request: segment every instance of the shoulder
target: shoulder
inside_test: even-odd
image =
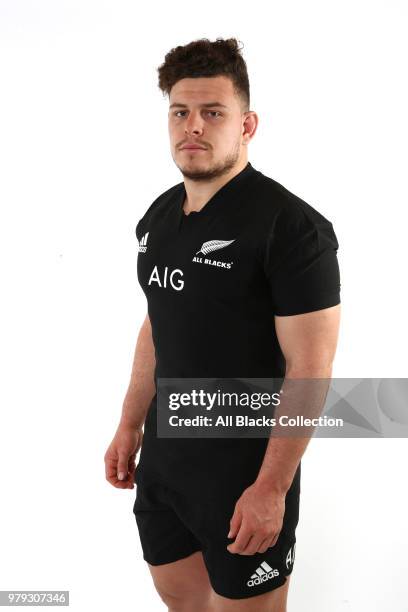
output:
[[[272,178],[260,173],[252,203],[254,210],[253,216],[258,230],[259,241],[256,248],[259,256],[269,270],[275,269],[275,266],[291,259],[305,262],[322,252],[336,252],[340,246],[331,221],[315,207]]]
[[[259,178],[257,182],[256,197],[254,203],[257,215],[262,221],[269,231],[278,230],[297,234],[302,233],[315,227],[328,226],[332,226],[331,221],[320,212],[316,206],[309,203],[277,181],[264,174],[259,171]]]
[[[167,214],[174,199],[180,192],[183,183],[181,182],[174,185],[162,193],[151,203],[137,223],[135,232],[138,239],[141,237],[145,230],[145,228],[154,223],[156,219],[162,219],[163,215]]]

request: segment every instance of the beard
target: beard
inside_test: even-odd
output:
[[[189,165],[187,162],[186,167],[177,166],[181,172],[183,176],[193,181],[209,181],[224,175],[228,173],[233,168],[234,168],[238,161],[240,152],[240,144],[238,141],[233,151],[228,154],[222,161],[214,164],[206,169],[195,168],[189,169]]]

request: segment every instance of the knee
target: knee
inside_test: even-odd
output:
[[[183,593],[179,593],[165,589],[161,587],[159,588],[156,586],[157,591],[164,604],[168,607],[169,611],[174,612],[182,612],[185,607],[186,603],[186,598]]]
[[[192,591],[172,589],[156,585],[156,589],[160,597],[169,610],[169,612],[190,612],[194,610],[196,612],[207,612],[208,610],[210,592],[208,595],[202,594],[198,595]]]

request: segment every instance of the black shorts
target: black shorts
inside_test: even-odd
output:
[[[293,568],[296,538],[295,533],[299,517],[301,462],[298,467],[285,499],[285,510],[282,529],[275,545],[263,553],[244,555],[229,552],[226,547],[235,540],[227,538],[236,502],[246,488],[255,481],[262,464],[268,442],[266,438],[238,439],[166,439],[157,436],[157,407],[154,399],[145,424],[143,442],[135,475],[136,497],[133,508],[140,537],[144,559],[152,565],[162,565],[182,559],[197,551],[201,551],[214,592],[231,599],[249,597],[262,594],[283,585]]]
[[[244,598],[262,594],[281,586],[286,582],[286,577],[292,572],[295,555],[296,539],[295,532],[299,515],[299,485],[300,467],[291,489],[287,492],[283,526],[276,544],[264,553],[256,553],[252,555],[231,554],[226,548],[233,540],[227,538],[229,524],[237,500],[242,492],[236,487],[229,487],[227,482],[207,496],[202,490],[202,496],[190,497],[188,490],[184,491],[176,490],[162,482],[138,483],[136,490],[136,498],[133,508],[140,537],[144,559],[152,565],[159,565],[173,562],[186,557],[197,551],[201,551],[214,591],[220,595],[229,598]]]

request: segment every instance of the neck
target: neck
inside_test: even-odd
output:
[[[186,194],[186,198],[183,205],[184,212],[187,214],[192,211],[200,211],[216,192],[239,173],[247,166],[248,159],[243,159],[227,173],[214,179],[207,181],[194,181],[185,177],[184,182]]]

